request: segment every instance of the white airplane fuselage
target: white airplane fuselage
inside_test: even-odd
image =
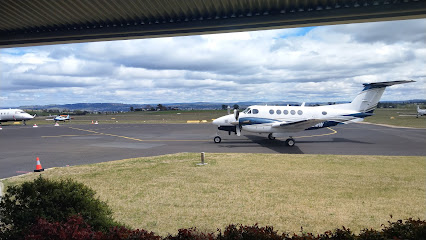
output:
[[[24,125],[26,121],[29,120],[33,119],[35,116],[33,116],[20,109],[0,109],[0,124],[1,122],[16,121],[23,121]]]
[[[358,112],[353,110],[335,109],[334,105],[324,106],[268,106],[254,105],[239,114],[239,120],[237,125],[234,114],[227,115],[214,120],[213,123],[219,126],[225,126],[240,125],[241,129],[242,130],[255,133],[286,133],[299,132],[312,127],[312,129],[334,126],[340,123],[351,121],[362,121],[363,117],[370,116],[372,114]],[[300,124],[292,128],[291,123],[296,122],[302,119],[311,120],[302,126]],[[279,128],[285,124],[286,128]]]

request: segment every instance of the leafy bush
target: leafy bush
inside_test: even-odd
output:
[[[410,218],[404,222],[401,220],[399,220],[395,222],[388,222],[389,226],[388,227],[384,227],[383,232],[384,238],[387,239],[402,239],[411,240],[426,239],[426,222],[421,220],[414,220]]]
[[[117,227],[111,228],[109,232],[101,234],[99,234],[93,239],[100,240],[161,240],[161,237],[156,235],[152,232],[149,232],[145,230],[130,230],[122,226],[121,227]]]
[[[112,212],[105,202],[100,201],[95,195],[95,191],[80,183],[74,181],[70,179],[57,181],[51,180],[43,178],[41,176],[31,182],[24,182],[22,185],[9,187],[0,202],[0,239],[20,239],[25,232],[36,222],[38,218],[42,218],[50,222],[61,222],[65,221],[71,216],[79,214],[96,230],[101,230],[105,231],[116,224],[112,218]]]
[[[426,239],[425,231],[426,225],[425,221],[409,219],[406,221],[389,222],[389,226],[384,227],[383,231],[369,230],[364,230],[357,236],[348,229],[344,228],[326,232],[315,236],[311,233],[294,234],[291,236],[285,233],[280,235],[269,226],[263,227],[259,227],[257,224],[252,226],[232,225],[228,226],[223,233],[219,229],[217,234],[199,232],[196,228],[180,229],[177,235],[170,235],[163,240],[255,240],[355,240],[419,240]],[[50,223],[43,219],[39,219],[37,223],[30,230],[31,234],[27,235],[25,239],[30,240],[72,239],[79,240],[87,239],[96,240],[128,240],[161,240],[162,238],[153,233],[142,230],[130,230],[124,227],[113,227],[107,232],[93,231],[89,225],[85,223],[81,216],[75,216],[62,223]]]
[[[154,233],[143,230],[130,230],[124,227],[112,227],[108,232],[94,231],[84,220],[80,215],[71,217],[65,222],[58,222],[50,223],[45,219],[39,219],[36,224],[32,225],[30,232],[25,238],[25,240],[53,240],[57,239],[66,240],[138,240],[159,240],[162,238],[154,234]]]
[[[285,235],[278,235],[277,231],[274,231],[272,226],[260,227],[256,224],[253,226],[230,225],[226,228],[222,236],[221,232],[218,237],[219,240],[275,240],[280,240],[285,238]]]
[[[102,236],[102,232],[95,233],[87,223],[83,219],[81,216],[72,216],[65,222],[58,222],[50,223],[45,219],[41,218],[30,228],[29,235],[25,236],[25,240],[52,240],[56,239],[67,240],[76,240],[95,239],[98,237]]]
[[[195,228],[192,228],[188,229],[180,229],[178,230],[178,234],[175,236],[169,235],[169,236],[164,239],[166,240],[213,240],[217,239],[214,233],[207,233],[207,234],[200,232]]]

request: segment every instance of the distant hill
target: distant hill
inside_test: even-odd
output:
[[[77,103],[73,104],[51,105],[38,105],[20,106],[19,109],[32,110],[57,110],[64,111],[62,110],[77,111],[75,110],[94,112],[126,112],[130,111],[131,106],[135,109],[145,109],[153,107],[156,108],[158,104],[134,104],[112,103]],[[282,101],[268,102],[259,102],[254,101],[250,102],[238,102],[232,103],[228,102],[224,103],[199,102],[191,103],[166,103],[161,105],[172,108],[177,108],[181,110],[206,110],[221,109],[223,104],[232,107],[236,104],[241,108],[245,108],[251,105],[288,105],[286,104],[295,105],[299,105],[302,103],[294,102],[286,102]],[[393,103],[397,104],[408,103],[419,103],[426,104],[426,100],[416,99],[415,100],[399,101],[381,101],[381,103]],[[306,103],[306,105],[325,105],[330,103],[312,102],[314,103]],[[333,104],[340,103],[344,103],[342,102],[337,102]]]
[[[131,106],[135,109],[147,109],[152,107],[156,108],[158,104],[134,104],[112,103],[78,103],[74,104],[52,105],[35,105],[21,106],[18,108],[29,110],[59,110],[61,111],[66,110],[75,111],[77,110],[93,112],[125,112],[130,111]],[[289,104],[297,104],[294,102],[271,102],[267,103],[259,102],[248,102],[226,103],[194,102],[196,103],[170,103],[162,104],[163,106],[173,108],[177,108],[183,110],[204,110],[221,109],[223,104],[231,107],[231,109],[236,103],[240,108],[244,108],[251,105],[260,104],[278,105]]]

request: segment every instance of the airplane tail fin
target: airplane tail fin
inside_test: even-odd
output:
[[[368,83],[364,83],[364,88],[355,98],[349,105],[351,109],[361,112],[366,113],[372,113],[375,109],[386,87],[398,84],[403,84],[405,83],[416,82],[412,80],[401,80],[399,81],[382,82]]]

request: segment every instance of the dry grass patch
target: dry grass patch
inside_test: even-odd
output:
[[[384,124],[403,127],[426,128],[426,117],[422,117],[416,118],[417,109],[413,108],[410,109],[376,109],[373,116],[365,118],[366,123],[367,122],[380,124]]]
[[[391,215],[399,219],[405,219],[411,217],[424,219],[426,212],[425,202],[426,190],[426,157],[351,156],[313,155],[245,154],[206,154],[207,166],[196,166],[200,160],[199,154],[191,153],[179,154],[133,159],[97,164],[54,169],[43,173],[46,177],[59,178],[70,177],[87,185],[96,190],[101,199],[107,201],[114,211],[115,219],[135,228],[142,228],[164,235],[168,233],[176,233],[179,228],[196,226],[201,230],[214,231],[231,223],[270,225],[281,231],[298,232],[302,225],[305,231],[319,233],[345,225],[355,231],[368,227],[379,229],[381,224],[386,223]],[[6,185],[14,184],[34,178],[37,173],[5,180]]]

